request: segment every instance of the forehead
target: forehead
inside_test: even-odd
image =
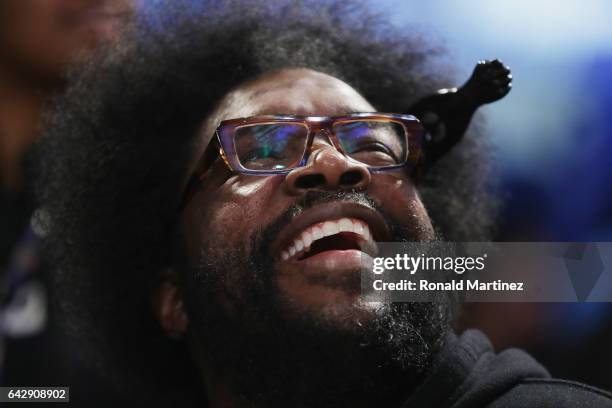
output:
[[[285,114],[331,116],[351,112],[374,109],[356,90],[344,82],[332,76],[308,69],[285,69],[265,75],[255,80],[242,85],[227,95],[229,103],[225,105],[225,114],[238,114],[233,117],[244,117],[262,114]]]
[[[340,115],[352,112],[368,112],[376,110],[373,106],[353,88],[344,82],[332,76],[308,69],[286,69],[267,74],[239,86],[225,95],[214,112],[209,116],[204,126],[205,135],[211,136],[220,121],[228,119],[267,114],[284,114],[326,116]]]
[[[233,107],[245,115],[241,115],[241,117],[257,114],[276,114],[280,113],[306,115],[331,116],[355,111],[374,110],[372,106],[353,88],[344,82],[332,76],[304,68],[278,71],[264,76],[247,84],[235,91],[237,97],[242,99],[240,106]]]

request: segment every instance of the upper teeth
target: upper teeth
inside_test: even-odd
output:
[[[311,225],[299,234],[288,247],[281,252],[281,257],[283,261],[293,257],[297,258],[310,250],[312,243],[322,238],[344,232],[351,232],[359,235],[363,238],[361,244],[375,246],[370,230],[367,224],[361,220],[350,218],[340,218],[342,219],[326,221]]]

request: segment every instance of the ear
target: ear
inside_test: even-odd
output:
[[[188,322],[188,318],[185,312],[182,298],[176,285],[168,281],[162,281],[155,294],[153,302],[153,306],[159,322],[161,326],[169,337],[176,339],[182,338],[187,328]]]

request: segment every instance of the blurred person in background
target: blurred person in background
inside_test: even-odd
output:
[[[95,46],[117,39],[121,28],[133,14],[137,1],[133,0],[1,0],[0,5],[0,383],[26,384],[39,383],[59,363],[52,358],[59,358],[53,351],[53,322],[48,305],[47,277],[38,256],[40,238],[30,225],[30,218],[35,208],[30,194],[31,176],[29,172],[30,166],[35,159],[34,147],[40,132],[41,111],[47,97],[63,88],[65,71],[71,62],[79,63]]]

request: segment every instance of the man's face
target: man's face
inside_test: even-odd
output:
[[[203,247],[211,259],[221,259],[236,251],[253,252],[253,245],[265,234],[266,253],[257,254],[266,258],[273,269],[269,271],[272,282],[292,308],[315,315],[330,316],[340,313],[367,314],[368,307],[359,302],[358,271],[362,253],[359,249],[370,234],[375,241],[390,241],[394,239],[393,233],[400,233],[410,240],[429,240],[434,237],[432,225],[412,181],[406,171],[370,174],[366,167],[341,155],[322,134],[316,136],[308,164],[286,175],[266,176],[252,176],[232,173],[220,158],[215,162],[183,214],[182,224],[190,254],[199,257]],[[286,114],[328,116],[341,115],[352,112],[372,112],[376,109],[346,83],[327,75],[309,70],[283,70],[246,84],[228,94],[202,127],[204,144],[208,143],[219,121],[226,119],[266,114]],[[248,271],[229,270],[225,279],[237,286],[228,288],[233,294],[240,295],[240,281],[249,279]],[[316,241],[314,228],[344,230],[348,221],[357,234],[338,234]],[[299,248],[306,246],[312,240],[311,251],[300,254]],[[295,248],[297,254],[283,260],[291,251]],[[390,218],[398,224],[389,226]]]
[[[289,364],[287,345],[298,341],[300,354],[292,364],[303,366],[306,360],[324,363],[319,343],[327,350],[349,349],[354,342],[356,352],[371,344],[371,365],[381,368],[391,356],[377,354],[376,344],[391,344],[394,337],[402,351],[392,351],[416,360],[407,363],[423,363],[423,351],[440,338],[445,313],[431,306],[381,305],[361,301],[359,278],[361,259],[369,240],[382,241],[435,239],[433,227],[411,179],[405,170],[373,174],[363,165],[340,154],[323,134],[315,137],[308,163],[286,175],[256,176],[232,173],[221,159],[214,161],[181,215],[180,229],[186,255],[183,289],[187,314],[195,341],[207,344],[209,354],[224,357],[218,366],[231,367],[230,359],[236,358],[236,366],[242,361],[262,359],[260,365],[272,364],[273,355],[281,353],[284,364]],[[242,85],[226,95],[202,126],[202,142],[198,154],[204,152],[220,120],[266,114],[332,116],[355,112],[372,112],[376,109],[350,86],[334,77],[304,69],[278,71]],[[318,240],[313,228],[318,228],[328,237]],[[310,348],[310,357],[301,354]]]

